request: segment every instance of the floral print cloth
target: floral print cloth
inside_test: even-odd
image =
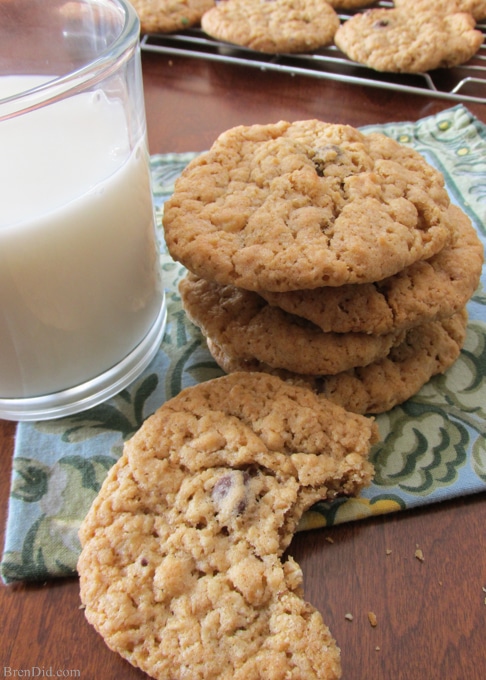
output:
[[[172,193],[174,181],[195,153],[152,156],[152,173],[163,277],[167,293],[168,321],[164,340],[156,359],[131,386],[107,402],[77,415],[51,421],[19,424],[16,436],[5,543],[1,571],[4,583],[74,575],[79,549],[77,530],[111,465],[120,455],[124,441],[134,433],[149,414],[184,387],[222,375],[209,353],[200,332],[186,319],[176,288],[185,270],[170,258],[163,242],[161,223],[164,200]],[[467,339],[460,358],[446,374],[432,379],[414,398],[377,418],[382,440],[371,453],[376,472],[373,484],[356,499],[340,499],[331,503],[319,503],[305,514],[299,529],[317,528],[486,491],[486,282],[484,270],[480,287],[468,305],[469,321]],[[421,152],[428,161],[443,172],[452,201],[460,205],[470,217],[482,239],[486,243],[486,127],[464,107],[460,105],[416,122],[365,127],[365,131],[380,131]]]

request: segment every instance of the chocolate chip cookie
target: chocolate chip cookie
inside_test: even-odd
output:
[[[308,52],[332,42],[335,33],[340,23],[339,17],[331,6],[324,0],[249,0],[224,0],[203,15],[201,22],[202,28],[209,35],[217,39],[265,53],[285,53]]]
[[[336,46],[351,59],[378,71],[411,73],[424,72],[439,68],[448,68],[467,62],[481,47],[483,40],[482,32],[475,29],[476,23],[473,17],[466,13],[445,14],[433,11],[411,12],[399,9],[389,9],[375,8],[355,15],[342,24],[336,32],[334,39]]]
[[[239,373],[190,387],[163,405],[125,446],[123,455],[112,468],[81,528],[82,552],[78,564],[82,600],[86,616],[110,648],[157,680],[243,680],[270,677],[333,680],[341,677],[339,649],[318,611],[302,599],[302,571],[292,558],[282,558],[303,512],[316,501],[354,493],[370,482],[373,469],[367,459],[370,447],[379,438],[374,420],[347,412],[318,395],[264,374]]]
[[[430,258],[444,247],[451,237],[452,230],[448,210],[450,201],[444,186],[444,177],[418,153],[379,133],[364,134],[349,126],[312,120],[236,127],[221,134],[209,150],[190,163],[176,183],[174,193],[165,205],[163,221],[167,246],[171,255],[200,277],[251,290],[285,291],[376,281],[392,275],[416,261]]]

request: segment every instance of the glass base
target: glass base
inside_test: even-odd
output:
[[[78,386],[40,397],[12,399],[0,399],[0,419],[19,421],[33,421],[46,420],[63,417],[86,410],[103,402],[121,391],[137,378],[152,360],[160,347],[165,330],[167,315],[165,296],[158,316],[149,332],[134,350],[119,363],[100,375]]]

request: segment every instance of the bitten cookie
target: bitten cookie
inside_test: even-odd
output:
[[[172,257],[203,278],[252,290],[282,291],[376,281],[394,274],[415,261],[432,257],[450,240],[452,227],[448,214],[449,200],[442,175],[428,164],[420,154],[379,133],[365,134],[351,127],[311,120],[233,128],[222,134],[208,151],[190,163],[177,181],[173,195],[165,204],[163,219],[167,246]]]
[[[476,21],[486,18],[486,0],[394,0],[394,6],[399,9],[405,10],[411,13],[415,12],[428,11],[440,12],[446,14],[452,14],[460,12],[465,12],[470,14],[474,17]]]
[[[475,19],[468,13],[445,14],[433,11],[423,12],[410,12],[398,9],[383,9],[379,8],[368,10],[353,16],[341,25],[336,32],[334,40],[337,47],[351,59],[378,71],[411,73],[451,67],[467,62],[479,49],[483,41],[483,33],[475,28]]]
[[[281,560],[303,511],[316,501],[354,493],[370,482],[373,469],[367,458],[371,444],[377,440],[377,427],[373,420],[349,413],[307,389],[291,386],[271,375],[242,373],[191,386],[163,405],[125,446],[124,453],[108,475],[80,530],[82,550],[78,565],[85,615],[112,649],[157,680],[246,680],[268,677],[277,680],[292,678],[334,680],[340,677],[340,651],[318,612],[302,599],[300,569],[293,559]]]
[[[294,384],[307,386],[350,411],[361,414],[377,414],[385,412],[402,403],[416,394],[433,376],[444,373],[458,358],[466,337],[467,313],[463,309],[452,317],[439,321],[434,321],[409,329],[404,340],[391,350],[387,356],[362,368],[356,368],[339,374],[326,376],[310,376],[276,369],[255,359],[245,360],[231,356],[227,353],[211,339],[207,339],[208,348],[216,362],[227,373],[243,371],[260,371],[275,375]]]
[[[310,375],[333,374],[358,366],[364,366],[387,354],[397,339],[397,333],[374,335],[363,333],[325,333],[318,327],[305,319],[287,313],[279,308],[270,306],[258,293],[230,286],[223,286],[189,274],[178,284],[184,309],[189,319],[200,328],[205,337],[209,337],[230,355],[246,360],[255,358],[274,367]]]
[[[265,53],[286,53],[307,52],[332,42],[335,33],[340,24],[339,16],[325,0],[246,0],[225,0],[204,14],[201,21],[202,28],[209,35],[217,39]]]
[[[468,216],[457,206],[451,205],[449,209],[454,231],[452,241],[439,253],[428,260],[419,261],[395,275],[375,283],[356,285],[351,284],[334,288],[328,287],[284,293],[258,292],[266,301],[294,315],[304,317],[318,326],[325,332],[347,333],[351,332],[380,334],[394,332],[438,318],[450,316],[463,308],[478,286],[484,257],[482,244]]]
[[[215,0],[131,0],[131,3],[136,11],[140,21],[142,33],[168,33],[183,30],[199,24],[204,13],[214,7]]]

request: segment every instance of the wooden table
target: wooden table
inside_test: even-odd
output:
[[[320,610],[342,650],[343,677],[349,680],[478,680],[486,674],[486,496],[482,494],[467,499],[297,535],[289,550],[304,569],[306,598]],[[150,151],[154,153],[206,150],[220,132],[235,125],[313,118],[356,125],[417,119],[451,107],[451,102],[431,98],[287,75],[178,57],[144,54],[143,62]],[[79,605],[77,580],[71,579],[49,583],[0,587],[0,677],[38,677],[78,677],[88,680],[129,680],[147,677],[110,651],[85,620]],[[0,420],[0,530],[4,528],[15,425]],[[469,104],[468,108],[486,123],[486,106]],[[423,550],[424,562],[414,558],[417,543]],[[368,612],[376,613],[377,627],[370,626]]]

